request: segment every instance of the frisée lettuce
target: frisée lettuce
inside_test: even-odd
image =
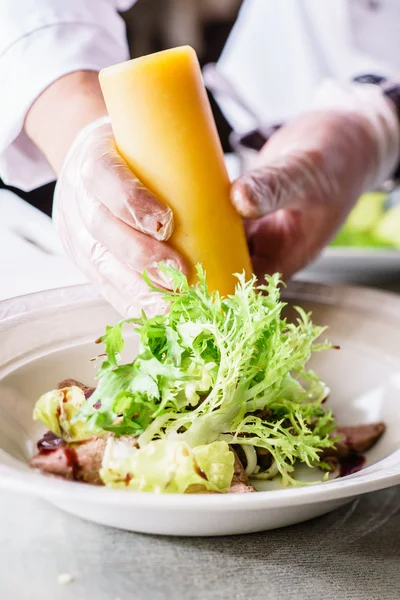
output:
[[[94,435],[105,431],[114,434],[102,471],[105,484],[116,485],[124,473],[130,473],[132,486],[145,489],[155,485],[155,479],[161,477],[159,485],[165,490],[171,484],[175,491],[181,491],[184,479],[174,477],[168,485],[161,473],[167,455],[180,456],[179,469],[185,470],[202,449],[233,446],[243,448],[247,456],[259,452],[268,452],[272,462],[264,471],[281,474],[283,484],[297,484],[293,474],[295,462],[300,461],[310,466],[326,467],[321,458],[325,449],[334,447],[335,439],[332,435],[336,425],[331,412],[321,405],[329,393],[323,381],[306,366],[312,352],[330,348],[328,343],[316,344],[324,329],[313,324],[308,314],[298,307],[296,322],[290,322],[281,314],[286,304],[280,300],[280,275],[267,276],[263,285],[258,285],[255,276],[248,280],[239,274],[235,294],[222,298],[218,292],[209,292],[202,266],[197,266],[198,282],[191,287],[183,273],[168,266],[162,266],[174,283],[174,291],[167,291],[155,288],[145,274],[148,285],[155,292],[162,293],[170,308],[167,314],[148,318],[144,313],[140,318],[124,320],[107,329],[100,341],[105,345],[106,357],[98,373],[98,385],[95,392],[79,409],[72,419],[72,424],[82,423]],[[133,450],[127,463],[136,465],[132,473],[124,463],[119,476],[114,445],[118,436],[138,436],[139,450]],[[121,362],[125,327],[132,327],[140,337],[139,354],[129,362]],[[262,477],[263,468],[254,459],[251,476]],[[214,484],[222,490],[227,486],[224,481]],[[144,484],[139,482],[145,470],[148,474]],[[183,460],[187,449],[190,458]],[[157,467],[155,456],[162,462]],[[110,460],[114,466],[107,471]],[[192,481],[193,471],[186,481]]]

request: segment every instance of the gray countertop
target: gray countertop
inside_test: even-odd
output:
[[[5,600],[157,600],[218,600],[230,598],[236,600],[400,600],[400,487],[364,496],[352,503],[328,515],[294,527],[246,536],[214,538],[171,538],[130,533],[102,527],[65,514],[44,502],[4,492],[0,494],[0,599]],[[74,581],[62,586],[57,579],[60,573],[69,573]]]

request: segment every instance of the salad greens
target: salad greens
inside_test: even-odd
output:
[[[33,415],[34,420],[40,421],[53,433],[68,442],[79,442],[90,438],[93,434],[88,428],[85,422],[75,418],[79,410],[86,401],[85,395],[81,389],[72,385],[71,387],[60,390],[53,390],[42,395],[36,403]],[[96,433],[97,436],[103,435],[107,432],[98,430]]]
[[[163,294],[171,309],[166,315],[125,320],[108,329],[101,340],[105,345],[106,357],[98,373],[99,382],[96,390],[72,418],[72,426],[82,423],[95,435],[106,431],[114,434],[103,463],[103,481],[115,484],[131,472],[130,463],[145,479],[140,483],[132,477],[132,485],[148,489],[153,476],[142,474],[159,471],[154,462],[156,456],[170,455],[181,456],[174,464],[177,470],[189,468],[180,462],[184,448],[199,461],[199,452],[221,452],[221,463],[225,461],[222,450],[227,444],[241,446],[248,458],[247,473],[260,477],[279,472],[284,484],[296,483],[293,472],[296,461],[328,469],[321,459],[322,450],[334,447],[335,439],[331,435],[336,426],[332,414],[321,406],[329,391],[318,376],[305,366],[312,352],[330,348],[329,344],[315,344],[325,329],[313,325],[308,314],[298,307],[296,323],[286,321],[282,314],[285,305],[280,299],[280,275],[268,276],[264,285],[257,285],[255,277],[246,282],[244,275],[239,275],[235,293],[226,298],[207,289],[205,272],[197,265],[198,284],[190,287],[183,273],[164,265],[165,272],[174,281],[174,291],[169,292],[154,287],[145,274],[150,289]],[[138,436],[139,452],[133,450],[120,469],[115,467],[117,436]],[[135,359],[124,363],[121,357],[124,346],[123,327],[131,327],[140,336],[140,349]],[[258,451],[270,453],[272,463],[263,472],[252,457]],[[182,489],[182,481],[175,475],[170,482],[174,489]],[[201,467],[208,473],[213,464],[205,467],[206,458],[203,453]],[[226,482],[223,478],[216,486],[225,487]]]
[[[221,441],[197,447],[193,449],[185,442],[177,440],[157,440],[148,444],[142,448],[138,449],[127,443],[126,439],[112,437],[108,439],[100,473],[103,482],[110,487],[127,487],[139,491],[147,491],[169,493],[194,493],[199,490],[223,493],[229,491],[234,471],[234,456],[226,442]]]

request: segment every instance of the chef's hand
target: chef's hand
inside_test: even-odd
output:
[[[54,200],[54,218],[64,246],[69,255],[90,280],[96,284],[106,298],[122,316],[138,316],[143,309],[147,315],[161,313],[165,307],[159,295],[150,292],[141,275],[145,269],[151,280],[159,287],[168,288],[172,285],[157,265],[163,262],[185,271],[183,260],[166,242],[173,230],[172,211],[139,182],[117,151],[112,131],[98,84],[97,73],[88,73],[83,82],[64,78],[51,86],[31,109],[26,125],[27,132],[47,156],[55,171],[59,173]],[[69,105],[77,104],[70,114],[60,114],[57,135],[48,120],[52,118],[53,107],[63,101],[65,97]],[[41,122],[46,124],[45,131],[39,126]]]
[[[363,191],[382,183],[394,169],[399,158],[400,135],[398,121],[390,101],[385,98],[377,88],[358,89],[350,88],[336,95],[330,90],[328,95],[321,93],[318,108],[293,120],[273,135],[261,151],[254,169],[237,180],[232,189],[232,201],[239,212],[246,220],[247,235],[255,272],[260,278],[266,273],[281,272],[286,279],[310,262],[332,238]]]

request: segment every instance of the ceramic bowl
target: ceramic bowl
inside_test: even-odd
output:
[[[77,516],[103,524],[134,531],[159,534],[202,536],[236,534],[266,530],[297,523],[326,513],[362,494],[400,483],[400,300],[396,295],[364,289],[296,282],[286,290],[285,297],[289,304],[299,304],[312,311],[315,323],[329,325],[329,338],[342,349],[318,354],[311,363],[331,387],[329,402],[340,425],[351,425],[383,420],[387,426],[385,434],[367,456],[366,468],[355,474],[334,481],[293,489],[278,489],[242,495],[157,495],[99,488],[45,476],[29,468],[28,463],[42,430],[32,419],[32,409],[37,398],[64,378],[71,377],[89,384],[94,382],[95,366],[89,359],[98,353],[94,342],[104,330],[106,324],[113,324],[119,317],[89,286],[80,286],[44,292],[0,303],[0,486],[17,492],[38,496]],[[128,340],[126,352],[132,355],[137,342],[133,337]]]

